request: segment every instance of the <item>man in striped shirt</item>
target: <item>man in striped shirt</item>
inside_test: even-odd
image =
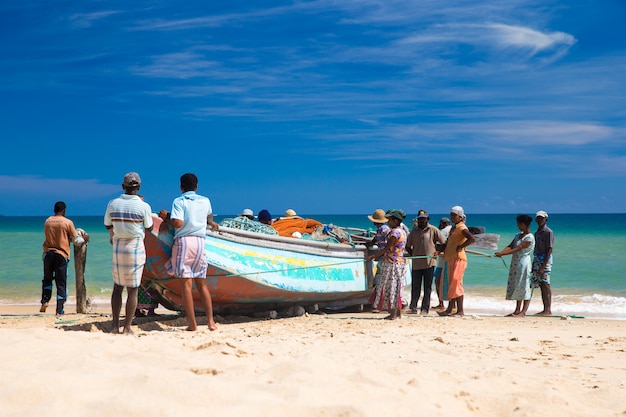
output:
[[[137,194],[141,185],[141,180],[138,174],[134,172],[129,172],[124,176],[122,187],[125,193],[109,202],[105,213],[104,220],[105,227],[112,232],[113,257],[112,264],[112,271],[114,286],[111,301],[113,319],[111,333],[119,333],[119,320],[122,304],[122,290],[127,287],[126,313],[123,334],[132,334],[131,326],[137,304],[137,295],[146,259],[144,241],[145,231],[150,231],[153,226],[151,207]]]

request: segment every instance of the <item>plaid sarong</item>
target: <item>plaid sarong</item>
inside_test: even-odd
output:
[[[142,276],[144,267],[146,260],[146,256],[143,238],[136,238],[134,239],[113,239],[113,249],[112,272],[114,283],[121,286],[134,288],[139,286]]]

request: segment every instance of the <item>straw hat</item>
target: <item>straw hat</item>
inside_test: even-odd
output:
[[[387,223],[387,218],[385,217],[385,213],[383,209],[376,209],[372,215],[367,216],[369,220],[373,222],[374,223]]]
[[[287,209],[284,214],[284,218],[300,218],[297,214],[293,209]]]

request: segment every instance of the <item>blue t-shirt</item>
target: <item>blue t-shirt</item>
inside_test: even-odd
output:
[[[204,237],[206,233],[207,221],[208,215],[212,214],[212,209],[210,201],[208,198],[197,194],[193,191],[189,191],[176,198],[173,202],[170,219],[178,219],[183,221],[183,227],[175,229],[175,238],[186,236],[197,236]]]

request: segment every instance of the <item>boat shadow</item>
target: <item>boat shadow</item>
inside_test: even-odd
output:
[[[173,313],[171,314],[160,314],[152,316],[140,317],[134,317],[132,327],[134,331],[147,332],[169,332],[184,331],[188,324],[186,317],[183,313]],[[98,315],[86,315],[82,317],[65,320],[56,324],[56,328],[66,331],[91,332],[97,332],[110,333],[112,326],[112,320],[110,315],[100,314]],[[253,315],[231,314],[216,314],[214,318],[218,325],[224,325],[250,323],[292,318],[297,318],[297,316],[291,316],[282,314],[275,316],[270,313],[261,312]],[[199,328],[207,327],[207,319],[205,315],[201,314],[196,314],[196,320]],[[120,321],[120,332],[124,324],[123,317]]]

